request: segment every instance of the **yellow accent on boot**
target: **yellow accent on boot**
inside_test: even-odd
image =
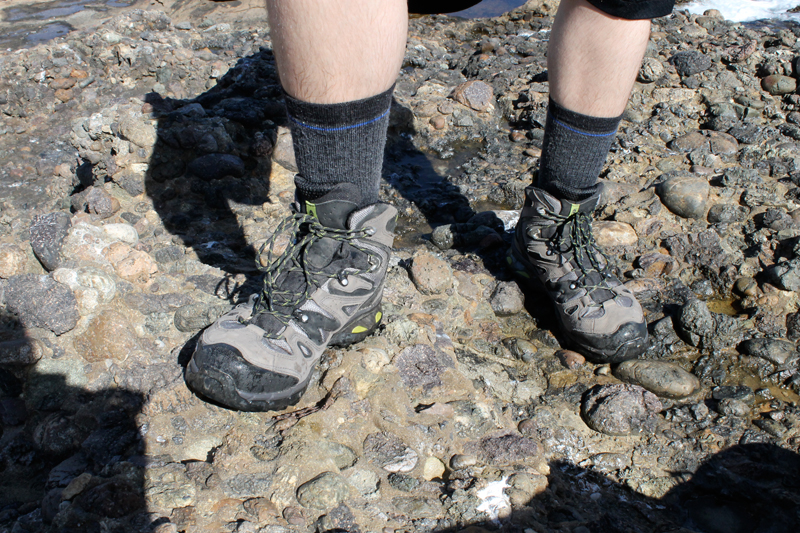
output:
[[[306,201],[306,213],[311,216],[315,218],[318,218],[316,210],[316,205],[310,202]]]
[[[580,204],[575,204],[571,203],[570,206],[571,204],[570,210],[568,216],[572,216],[578,212],[580,208]]]
[[[362,326],[356,326],[352,331],[351,333],[355,334],[362,333],[367,331],[367,328],[366,328]]]
[[[380,312],[377,312],[375,318],[375,322],[377,323],[381,320],[382,316],[382,312],[378,311]]]

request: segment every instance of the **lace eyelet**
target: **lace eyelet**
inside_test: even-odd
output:
[[[571,290],[575,290],[577,287],[577,285],[573,283],[569,285],[569,287]]]
[[[546,252],[547,257],[548,256],[552,256],[553,255],[553,251],[548,249]]]
[[[368,227],[364,228],[365,235],[371,236],[375,234],[376,233],[376,229],[373,227]]]
[[[337,276],[337,278],[339,282],[342,286],[347,286],[349,283],[349,281],[346,273],[342,272]]]

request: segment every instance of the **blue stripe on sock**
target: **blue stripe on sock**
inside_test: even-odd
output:
[[[390,109],[387,109],[384,113],[377,117],[361,123],[353,125],[333,128],[328,128],[313,126],[298,120],[287,113],[287,117],[293,122],[303,127],[317,131],[330,132],[343,131],[368,125],[378,121],[384,118],[390,113]]]
[[[575,133],[587,136],[594,137],[605,137],[614,135],[617,131],[615,130],[608,133],[597,134],[589,133],[571,127],[555,118],[551,116],[553,122],[566,129]]]

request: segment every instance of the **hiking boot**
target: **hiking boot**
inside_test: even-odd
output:
[[[518,276],[543,288],[555,305],[556,313],[563,335],[575,349],[597,362],[617,362],[636,357],[646,349],[648,344],[647,325],[640,305],[632,294],[610,271],[608,260],[594,242],[591,225],[593,211],[599,199],[599,193],[580,203],[563,202],[533,185],[525,189],[526,199],[520,215],[508,261]]]
[[[352,184],[341,184],[323,198],[295,206],[295,213],[281,223],[262,250],[268,250],[269,265],[263,269],[263,286],[259,293],[220,318],[204,331],[186,370],[186,381],[194,391],[227,407],[249,411],[280,410],[298,402],[307,387],[317,362],[328,345],[345,346],[364,339],[376,329],[381,319],[381,300],[396,219],[396,210],[387,204],[377,203],[358,209],[358,203],[347,199],[360,196],[359,190]],[[278,251],[279,241],[288,234],[290,241],[282,253]]]

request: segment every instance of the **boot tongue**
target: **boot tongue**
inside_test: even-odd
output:
[[[323,196],[312,201],[305,200],[298,193],[298,200],[301,212],[308,214],[318,219],[321,225],[330,228],[346,230],[349,215],[358,208],[361,200],[361,190],[352,183],[340,183],[333,189]]]
[[[597,204],[599,197],[597,194],[581,202],[575,203],[565,199],[560,200],[561,208],[559,213],[561,216],[568,217],[572,216],[578,213],[584,213],[591,216]]]

